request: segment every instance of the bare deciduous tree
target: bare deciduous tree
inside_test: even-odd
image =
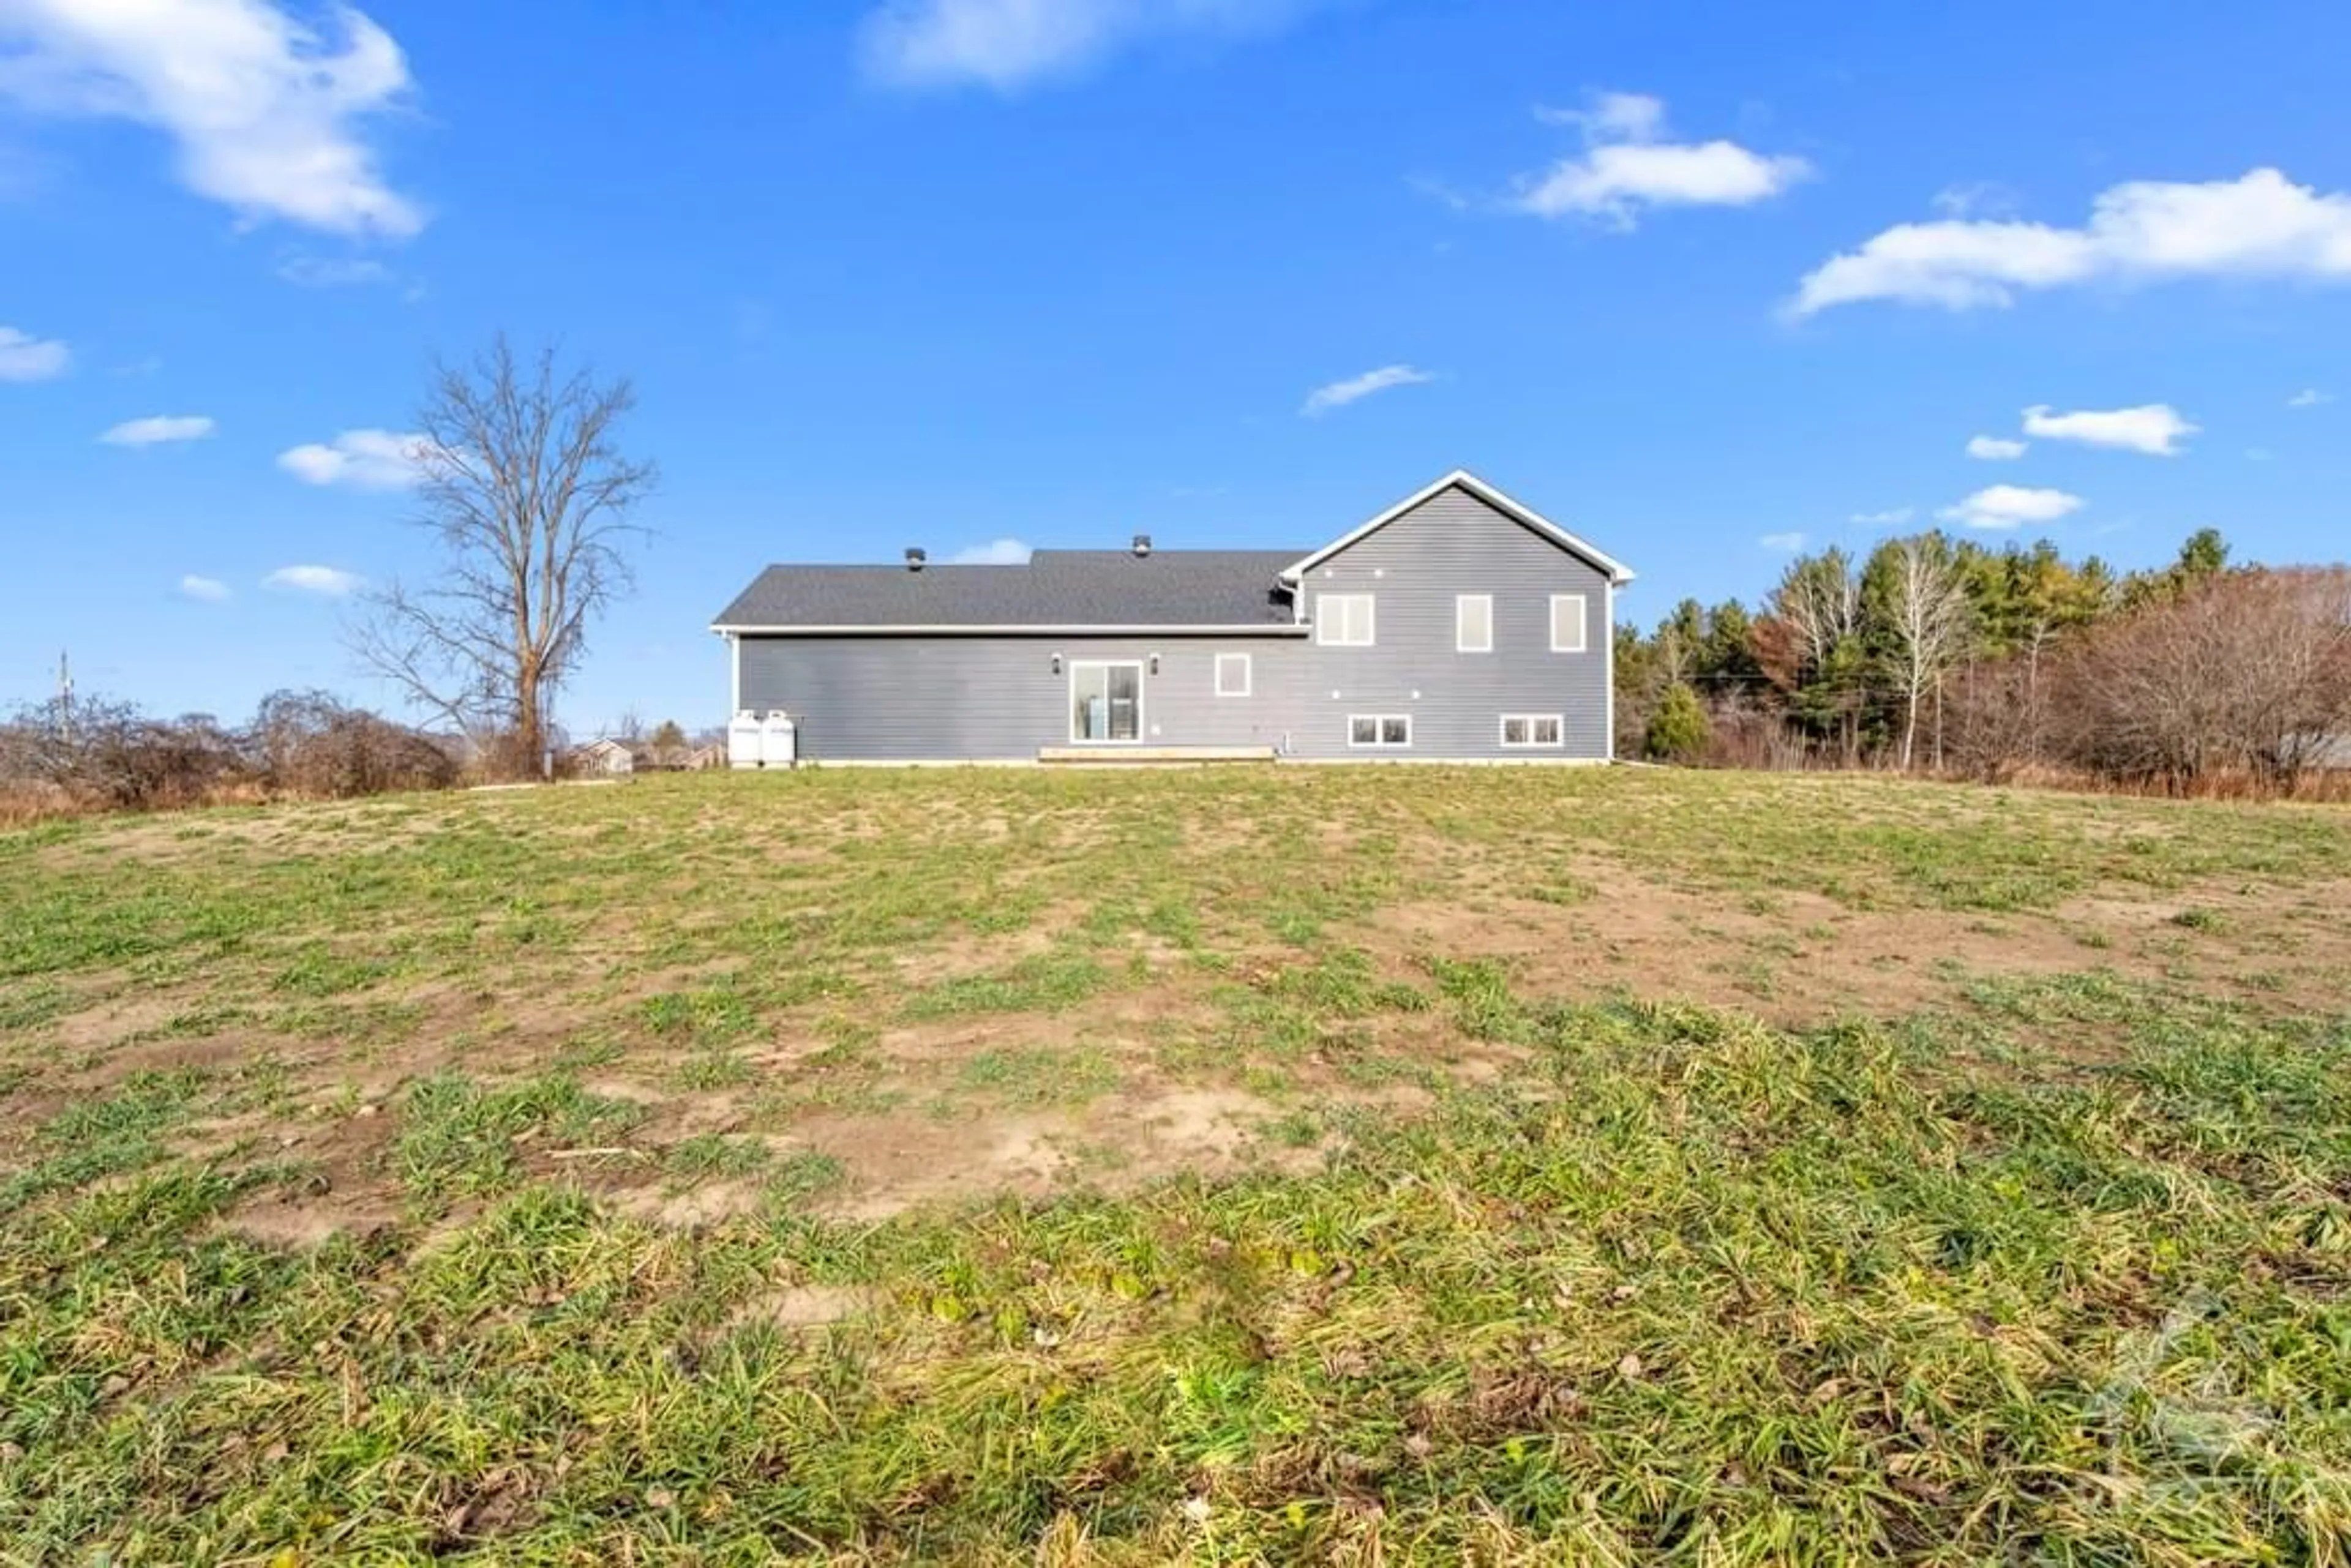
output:
[[[1888,663],[1905,709],[1897,760],[1906,773],[1913,767],[1920,703],[1963,652],[1973,613],[1948,539],[1932,532],[1888,543],[1873,564],[1878,571],[1878,612],[1889,640]]]
[[[617,444],[618,427],[635,402],[627,380],[599,382],[588,370],[560,371],[551,349],[523,366],[502,334],[468,366],[437,366],[431,392],[418,416],[419,526],[435,537],[444,557],[437,574],[421,586],[395,583],[371,595],[354,640],[359,656],[415,703],[477,737],[495,737],[494,750],[515,771],[535,768],[548,743],[548,705],[584,653],[589,625],[632,582],[625,548],[643,532],[631,518],[657,479],[655,467],[625,455]]]
[[[1771,612],[1790,626],[1800,657],[1813,669],[1826,668],[1840,647],[1856,633],[1860,618],[1860,589],[1845,551],[1834,546],[1821,555],[1792,563],[1771,598]]]
[[[2112,776],[2189,786],[2213,771],[2242,768],[2286,789],[2320,751],[2351,732],[2351,571],[2335,569],[2264,571],[2212,576],[2092,634],[2070,664],[2064,742],[2075,761]]]
[[[1853,667],[1862,624],[1861,586],[1846,551],[1834,546],[1821,555],[1792,562],[1771,598],[1771,617],[1786,630],[1783,665],[1777,677],[1805,718],[1842,732],[1844,755],[1850,765],[1859,748],[1857,671]]]

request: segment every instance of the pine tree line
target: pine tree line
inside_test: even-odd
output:
[[[1861,559],[1838,547],[1794,559],[1761,606],[1683,601],[1646,635],[1630,625],[1616,629],[1619,754],[1732,765],[1876,767],[2006,777],[2029,768],[2075,768],[2116,779],[2186,784],[2211,768],[2246,768],[2277,783],[2333,755],[2351,731],[2351,580],[2342,570],[2231,568],[2229,544],[2209,528],[2193,534],[2160,570],[2121,574],[2096,555],[2071,561],[2049,540],[1995,549],[1934,531],[1885,539]],[[2115,735],[2139,734],[2141,743],[2117,747]]]

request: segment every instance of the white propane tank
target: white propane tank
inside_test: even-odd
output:
[[[727,754],[729,766],[734,768],[756,768],[761,764],[762,726],[758,715],[751,710],[741,710],[734,717],[727,727]]]
[[[770,768],[794,767],[796,760],[796,726],[784,710],[770,710],[760,728],[760,760],[763,767]]]

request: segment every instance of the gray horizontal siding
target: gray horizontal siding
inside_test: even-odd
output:
[[[1062,635],[742,637],[738,643],[740,705],[795,716],[803,756],[814,760],[1032,759],[1041,747],[1071,745],[1069,663],[1086,658],[1161,659],[1159,674],[1144,676],[1143,746],[1264,747],[1314,758],[1597,759],[1609,755],[1609,581],[1599,570],[1458,489],[1449,489],[1337,554],[1308,574],[1305,594],[1365,592],[1375,596],[1375,646],[1335,648],[1294,636],[1206,637],[1177,634],[1089,638]],[[1352,714],[1411,714],[1415,738],[1406,751],[1359,750],[1348,745]],[[1456,595],[1487,593],[1493,599],[1493,652],[1471,655],[1455,651]],[[1549,651],[1549,597],[1578,592],[1587,600],[1586,652],[1570,654]],[[1499,740],[1502,715],[1561,715],[1565,745],[1556,749],[1503,748]],[[1245,651],[1253,656],[1253,691],[1248,698],[1214,695],[1215,654]]]
[[[1607,649],[1612,633],[1608,579],[1598,569],[1456,487],[1447,490],[1312,569],[1301,587],[1310,605],[1320,592],[1371,593],[1375,598],[1375,646],[1357,649],[1312,644],[1300,650],[1311,672],[1297,719],[1298,754],[1315,757],[1364,756],[1348,747],[1347,716],[1359,713],[1409,713],[1414,718],[1412,755],[1465,758],[1605,758],[1612,738]],[[1499,745],[1499,716],[1515,713],[1562,715],[1564,746],[1558,751],[1508,749]],[[1556,654],[1550,650],[1550,596],[1579,592],[1586,598],[1586,653]],[[1490,594],[1494,632],[1490,653],[1456,652],[1456,596]]]
[[[1141,746],[1281,747],[1299,707],[1300,639],[1293,637],[1197,638],[1182,636],[1113,638],[926,636],[742,638],[739,701],[756,711],[781,708],[795,716],[802,756],[818,760],[1032,759],[1041,747],[1071,745],[1071,663],[1088,659],[1133,659],[1144,663]],[[1252,656],[1252,693],[1247,697],[1217,697],[1214,691],[1215,654],[1238,651]],[[1161,660],[1156,676],[1146,668],[1154,653]],[[1055,653],[1063,656],[1063,673],[1051,670]]]

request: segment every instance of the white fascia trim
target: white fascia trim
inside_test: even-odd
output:
[[[1613,582],[1604,586],[1604,613],[1603,617],[1604,712],[1604,759],[1614,762],[1615,757],[1615,736],[1616,706],[1614,621],[1614,586]]]
[[[1593,768],[1610,766],[1606,758],[1535,753],[1489,757],[1427,755],[1403,755],[1400,747],[1385,751],[1369,747],[1358,748],[1354,754],[1340,756],[1285,756],[1279,759],[1281,766],[1389,767],[1393,766],[1474,767],[1543,767]]]
[[[709,630],[723,636],[877,636],[898,635],[1014,636],[1257,636],[1293,637],[1309,634],[1311,626],[1263,622],[1239,625],[1046,625],[894,624],[798,625],[714,624]]]
[[[1277,574],[1285,582],[1297,583],[1306,571],[1451,487],[1458,486],[1574,554],[1607,575],[1613,584],[1629,582],[1635,575],[1625,566],[1465,470],[1458,468],[1393,506],[1343,537],[1325,546]]]

